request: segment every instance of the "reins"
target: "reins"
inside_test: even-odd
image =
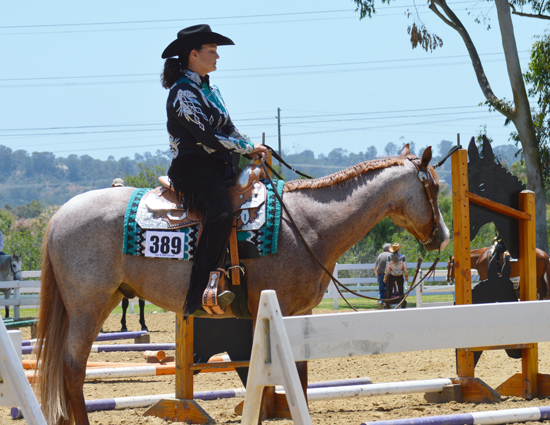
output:
[[[434,273],[436,265],[439,261],[439,255],[429,269],[425,276],[417,283],[414,283],[418,275],[422,261],[419,257],[413,281],[407,292],[402,296],[386,299],[382,299],[366,296],[352,290],[340,282],[326,267],[312,250],[309,246],[299,229],[277,190],[273,192],[295,230],[298,237],[310,255],[318,264],[327,275],[332,279],[339,294],[349,307],[355,311],[358,311],[349,302],[345,297],[340,289],[340,286],[350,293],[358,297],[378,301],[390,301],[403,298],[396,308],[402,304],[413,289]],[[270,165],[261,157],[261,165],[271,185],[275,187],[268,170],[274,171]],[[434,212],[435,228],[433,235],[439,237],[438,231],[438,223],[435,214],[434,203],[430,196],[427,183],[424,184]],[[422,244],[424,245],[428,243],[432,240],[431,238],[426,242]],[[417,165],[409,158],[415,166]]]

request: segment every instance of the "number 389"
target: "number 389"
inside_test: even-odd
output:
[[[181,253],[182,245],[182,241],[179,237],[175,237],[171,238],[168,236],[164,236],[160,237],[156,235],[152,235],[150,239],[150,252],[154,254],[160,253],[165,255],[170,253],[174,255],[177,255]]]

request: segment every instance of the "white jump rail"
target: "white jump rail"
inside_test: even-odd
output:
[[[23,412],[25,419],[29,425],[46,425],[45,419],[22,367],[21,356],[15,349],[15,345],[18,345],[20,354],[21,340],[21,331],[8,331],[0,319],[0,405],[10,407],[18,406]]]
[[[311,425],[311,419],[295,365],[296,361],[401,352],[543,342],[550,340],[550,301],[538,301],[408,309],[287,317],[282,317],[275,291],[262,291],[255,331],[241,424],[257,425],[264,386],[283,385],[294,423],[300,425]]]

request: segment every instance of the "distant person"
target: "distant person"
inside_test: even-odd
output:
[[[3,234],[1,230],[0,233],[0,255],[6,255],[3,251],[4,243]]]
[[[387,263],[388,259],[391,255],[389,251],[391,244],[386,242],[383,246],[383,251],[378,257],[375,263],[374,270],[377,276],[379,287],[379,294],[378,309],[383,309],[384,305],[382,299],[384,299],[386,295],[386,285],[384,281],[384,277]]]
[[[387,262],[384,278],[384,281],[387,285],[386,299],[392,298],[394,286],[397,284],[398,293],[401,298],[404,294],[404,279],[408,282],[409,279],[407,269],[406,260],[405,256],[399,253],[402,246],[398,243],[393,243],[389,249],[390,255]],[[386,301],[386,308],[391,308],[391,301]],[[402,306],[406,308],[406,301]]]
[[[124,187],[124,180],[120,178],[115,178],[112,183],[111,187]]]

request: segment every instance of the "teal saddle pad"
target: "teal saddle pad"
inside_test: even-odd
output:
[[[282,209],[273,191],[275,190],[283,197],[284,180],[273,179],[273,185],[267,180],[263,181],[267,189],[266,210],[266,221],[264,226],[257,230],[238,231],[237,236],[240,259],[250,259],[275,254],[278,248],[278,241]],[[124,225],[123,253],[128,255],[145,256],[146,248],[146,234],[147,230],[143,229],[137,224],[135,218],[141,198],[151,189],[135,189],[129,200],[125,214]],[[178,259],[189,261],[193,260],[198,241],[199,225],[176,230],[162,230],[162,232],[179,232],[184,234],[181,250],[183,250],[183,257]]]

